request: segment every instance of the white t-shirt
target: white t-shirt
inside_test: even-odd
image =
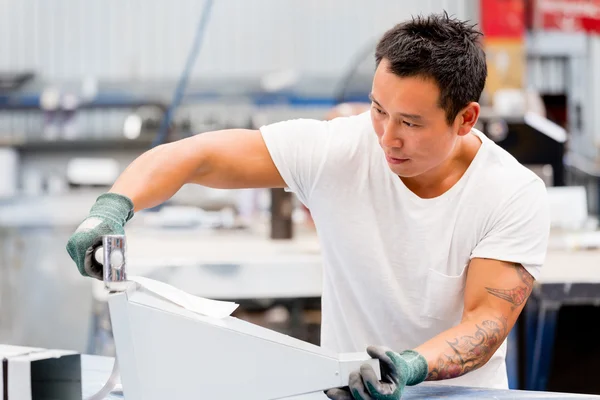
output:
[[[398,351],[414,348],[459,323],[462,315],[467,264],[474,257],[497,259],[522,264],[534,277],[538,276],[545,257],[550,225],[545,186],[541,179],[479,131],[473,130],[483,143],[465,174],[450,190],[436,198],[422,199],[409,190],[388,166],[367,112],[358,116],[322,121],[302,119],[281,122],[262,127],[261,132],[274,163],[288,186],[312,212],[321,245],[324,263],[323,280],[321,345],[337,352],[364,351],[369,344],[384,345]],[[505,360],[506,347],[505,341],[486,365],[461,377],[439,382],[440,384],[508,388]]]

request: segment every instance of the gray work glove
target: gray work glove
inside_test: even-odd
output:
[[[98,197],[96,202],[92,207],[88,216],[80,225],[68,241],[66,248],[70,256],[76,264],[79,271],[82,275],[103,280],[103,267],[94,258],[94,252],[102,243],[102,236],[116,234],[124,234],[124,224],[133,217],[134,211],[134,206],[132,201],[128,198],[122,195],[114,193],[105,193]]]
[[[350,374],[349,379],[349,387],[327,390],[326,395],[333,400],[397,400],[401,398],[406,386],[412,386],[424,381],[428,373],[428,363],[422,355],[412,350],[407,350],[400,353],[395,352],[388,348],[380,346],[369,346],[366,353],[380,361],[382,381],[378,380],[374,370],[370,365],[365,364],[357,371]]]

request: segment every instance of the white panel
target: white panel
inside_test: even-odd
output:
[[[183,70],[205,1],[195,0],[180,0],[173,2],[166,0],[17,0],[0,0],[0,69],[17,68],[33,68],[50,80],[79,79],[89,75],[107,79],[176,79]],[[201,52],[193,72],[193,76],[254,75],[276,70],[294,68],[311,73],[338,74],[359,50],[395,24],[414,15],[446,10],[460,18],[472,17],[471,0],[413,0],[409,1],[375,0],[368,2],[361,0],[252,0],[215,0]]]
[[[563,57],[529,57],[527,61],[527,83],[529,87],[543,94],[560,94],[568,92],[567,59]]]
[[[9,63],[10,59],[9,54],[12,54],[10,46],[11,39],[10,30],[11,26],[9,22],[12,8],[10,6],[9,0],[0,0],[0,71],[4,70],[8,70],[10,67]]]
[[[570,152],[569,163],[581,170],[594,175],[600,174],[600,171],[597,166],[600,161],[600,114],[598,110],[600,106],[600,76],[597,72],[600,68],[600,36],[587,36],[585,46],[585,56],[572,57],[569,64],[568,108],[569,122],[571,133],[569,147]],[[590,205],[595,203],[590,196]]]
[[[347,385],[349,372],[359,364],[368,363],[378,372],[379,362],[369,358],[366,353],[345,356],[334,354],[322,348],[232,317],[217,319],[200,316],[143,291],[116,294],[109,297],[109,304],[125,396],[130,399],[196,398],[200,393],[203,398],[218,399],[274,399],[314,392]],[[170,382],[166,387],[162,382]],[[129,302],[125,296],[131,296]],[[235,375],[235,382],[230,381]]]
[[[600,36],[591,36],[590,39],[589,49],[590,65],[588,69],[590,72],[590,91],[591,99],[589,108],[591,111],[590,122],[591,126],[589,131],[593,133],[594,136],[593,141],[596,147],[596,159],[600,161],[600,112],[597,111],[600,110],[600,74],[597,72],[600,71]]]
[[[530,32],[526,34],[526,40],[527,52],[529,55],[552,56],[578,56],[585,55],[587,50],[586,46],[587,42],[586,33],[578,32],[569,33],[565,32],[541,31],[536,32]]]
[[[29,36],[29,24],[26,24],[26,14],[27,10],[26,8],[27,4],[24,2],[17,1],[19,2],[13,2],[17,16],[15,18],[22,22],[16,26],[13,23],[13,35],[12,39],[16,43],[30,43],[31,39]],[[28,49],[23,46],[19,46],[13,49],[14,58],[13,61],[13,65],[15,69],[25,69],[29,61],[27,55],[29,53]]]

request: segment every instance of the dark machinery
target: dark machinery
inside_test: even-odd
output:
[[[538,167],[551,166],[551,186],[565,186],[565,168],[563,160],[567,135],[563,128],[542,116],[532,113],[527,113],[521,116],[503,117],[492,115],[482,115],[479,121],[479,129],[500,146],[509,152],[522,164],[533,168]]]

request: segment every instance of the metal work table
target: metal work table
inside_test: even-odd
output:
[[[600,399],[600,396],[594,396],[558,393],[525,391],[486,389],[431,385],[426,383],[413,387],[408,387],[402,399],[407,400],[433,398],[456,399],[567,399]],[[82,359],[83,381],[83,393],[84,397],[90,396],[96,392],[101,388],[108,378],[114,362],[112,358],[106,357],[83,355]],[[116,391],[105,399],[108,400],[126,399],[120,391]],[[318,396],[305,397],[306,400],[327,400],[326,395]],[[299,396],[298,400],[304,399]]]
[[[321,297],[322,287],[322,259],[318,238],[314,232],[305,230],[296,234],[293,240],[271,240],[265,232],[258,230],[251,232],[185,230],[151,229],[128,229],[128,266],[131,273],[161,280],[196,295],[220,299]],[[590,250],[570,250],[550,247],[533,295],[555,291],[556,285],[561,286],[561,301],[579,293],[587,285],[600,285],[600,249]]]

